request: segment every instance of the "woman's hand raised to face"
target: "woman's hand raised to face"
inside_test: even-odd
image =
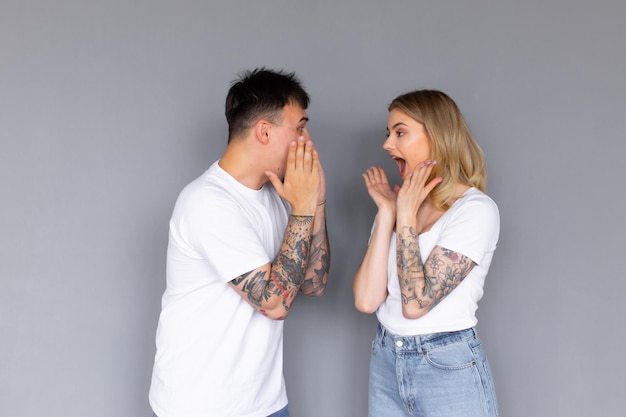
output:
[[[405,177],[402,186],[398,189],[397,206],[397,214],[398,218],[406,216],[410,218],[414,218],[422,204],[433,189],[437,185],[443,181],[441,177],[433,178],[427,185],[426,183],[437,161],[428,160],[421,163],[410,173]]]
[[[380,211],[391,212],[395,218],[397,193],[400,187],[397,185],[392,189],[388,181],[385,171],[381,167],[372,166],[362,175],[365,181],[368,193]]]

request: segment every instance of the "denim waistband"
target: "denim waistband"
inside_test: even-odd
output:
[[[379,323],[377,334],[377,339],[380,341],[381,345],[393,350],[397,353],[402,352],[417,352],[422,353],[440,347],[468,340],[473,338],[477,338],[477,334],[474,328],[470,328],[458,331],[435,333],[423,335],[409,336],[402,336],[396,335],[388,331],[383,325]]]

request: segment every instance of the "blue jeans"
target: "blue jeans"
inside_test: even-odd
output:
[[[379,324],[377,334],[372,344],[369,387],[369,417],[497,417],[498,413],[494,386],[490,369],[479,338],[473,328],[455,332],[437,333],[419,336],[395,336]]]
[[[290,417],[289,415],[288,406],[285,406],[284,408],[274,413],[267,417]],[[154,414],[154,412],[152,417],[157,417],[156,414]]]
[[[285,406],[284,408],[274,413],[267,417],[290,417],[289,415],[288,406]]]

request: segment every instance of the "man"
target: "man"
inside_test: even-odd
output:
[[[306,127],[309,97],[294,74],[262,68],[243,73],[228,91],[225,111],[229,129],[228,144],[223,156],[181,192],[171,217],[167,261],[167,281],[156,338],[157,348],[150,392],[150,404],[157,417],[247,417],[288,416],[286,391],[282,370],[283,323],[298,292],[316,296],[322,294],[326,285],[330,260],[330,254],[325,221],[325,180],[321,164]]]

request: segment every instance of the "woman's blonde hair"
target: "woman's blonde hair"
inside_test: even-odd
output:
[[[440,177],[444,180],[436,186],[430,194],[430,198],[436,207],[442,210],[447,210],[454,201],[455,186],[459,183],[474,187],[484,192],[486,188],[486,172],[483,152],[473,137],[462,115],[455,102],[443,92],[432,90],[421,90],[410,92],[396,97],[388,107],[389,111],[396,109],[400,110],[413,119],[424,125],[427,134],[431,141],[431,158],[437,161],[430,178]]]

